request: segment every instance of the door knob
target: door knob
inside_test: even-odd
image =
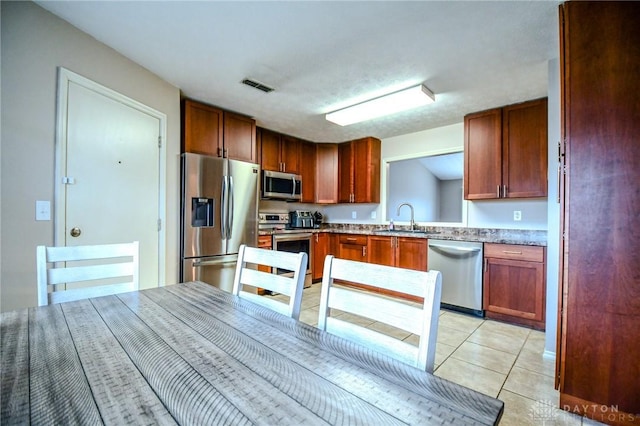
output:
[[[81,235],[81,229],[77,227],[75,227],[70,230],[70,235],[73,237],[77,237]]]

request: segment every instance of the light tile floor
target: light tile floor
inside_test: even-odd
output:
[[[502,400],[506,405],[500,425],[598,425],[599,423],[556,408],[559,396],[554,386],[555,363],[553,359],[543,357],[545,336],[543,332],[445,310],[440,311],[434,375],[438,376]],[[311,325],[317,325],[321,283],[317,283],[304,290],[303,295],[300,320]],[[378,323],[364,323],[370,328],[396,335],[404,340],[417,343],[417,336],[406,333],[398,335],[398,330],[390,330]]]

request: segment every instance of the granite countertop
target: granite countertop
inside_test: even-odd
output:
[[[267,231],[261,230],[259,235],[267,235],[283,233],[312,232],[349,233],[347,234],[395,236],[460,241],[527,245],[536,246],[547,246],[547,231],[541,230],[529,230],[482,228],[419,226],[415,227],[421,232],[409,232],[408,227],[396,226],[395,231],[389,231],[385,225],[352,224],[332,224],[324,224],[321,228],[307,229],[291,229]]]

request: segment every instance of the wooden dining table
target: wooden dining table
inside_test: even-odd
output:
[[[116,295],[1,313],[1,424],[117,424],[235,425],[240,424],[288,425],[313,424],[347,425],[442,424],[497,424],[504,408],[501,401],[430,374],[285,316],[276,313],[201,282],[190,282]]]

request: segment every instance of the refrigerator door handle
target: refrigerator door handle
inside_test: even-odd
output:
[[[219,259],[211,260],[202,260],[194,261],[192,264],[193,267],[204,267],[208,266],[227,265],[237,264],[237,255],[233,255],[231,256],[224,256]]]
[[[228,196],[227,198],[228,204],[227,238],[230,239],[232,238],[232,232],[234,217],[233,213],[234,211],[234,186],[233,177],[229,175]]]
[[[222,183],[221,199],[220,208],[220,215],[221,221],[220,219],[221,236],[223,240],[227,239],[226,233],[227,225],[227,176],[223,176]]]

